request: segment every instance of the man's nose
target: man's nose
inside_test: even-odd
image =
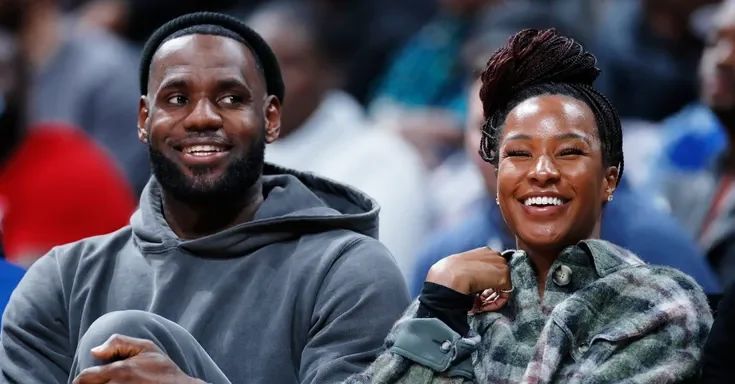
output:
[[[222,118],[218,111],[216,106],[207,98],[201,98],[195,105],[189,116],[187,118],[185,126],[186,130],[215,130],[221,128],[222,124]]]

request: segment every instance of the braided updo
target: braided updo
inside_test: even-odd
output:
[[[619,118],[609,101],[591,86],[601,71],[596,66],[596,58],[575,41],[559,34],[553,29],[540,30],[526,29],[516,34],[490,58],[481,76],[482,86],[480,92],[480,96],[486,121],[482,128],[483,134],[479,153],[485,161],[497,166],[499,161],[498,150],[503,124],[510,111],[523,101],[536,96],[551,94],[565,95],[585,102],[594,114],[601,146],[604,166],[614,166],[618,168],[618,183],[622,176],[624,167],[622,130]]]

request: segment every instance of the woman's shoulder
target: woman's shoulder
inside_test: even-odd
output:
[[[705,341],[713,322],[711,311],[703,291],[691,277],[669,267],[641,264],[621,269],[599,279],[577,292],[554,308],[551,315],[555,322],[567,335],[574,335],[574,342],[586,346],[599,346],[599,342],[610,343],[609,349],[616,350],[636,340],[644,340],[637,344],[642,351],[652,345],[677,347],[685,344],[693,348],[691,352],[696,354]],[[646,354],[629,349],[631,355]]]
[[[638,290],[643,289],[650,289],[660,293],[662,297],[672,298],[674,294],[680,294],[693,299],[701,297],[706,303],[706,297],[702,289],[697,283],[694,278],[677,269],[662,265],[648,264],[630,250],[603,240],[587,240],[583,242],[593,255],[597,270],[601,277],[610,280],[619,280],[622,288]]]
[[[601,278],[575,294],[567,304],[573,306],[580,303],[594,312],[594,316],[600,321],[621,331],[625,328],[635,334],[646,334],[662,327],[676,327],[685,332],[696,333],[700,330],[708,330],[712,323],[712,314],[705,294],[695,280],[682,272],[670,267],[640,263],[623,268]],[[566,314],[578,312],[573,310]]]
[[[595,281],[574,294],[560,309],[560,313],[567,315],[579,314],[575,307],[579,306],[591,309],[598,321],[609,324],[618,324],[621,319],[638,332],[673,323],[679,323],[694,327],[708,327],[713,320],[705,293],[693,278],[678,270],[665,266],[647,264],[630,251],[603,240],[593,240],[583,242],[593,256],[598,277]]]
[[[653,306],[662,305],[670,305],[674,303],[681,306],[685,305],[700,308],[709,312],[709,306],[704,291],[692,277],[672,267],[648,264],[640,264],[621,269],[600,280],[599,283],[612,284],[621,295],[629,295],[647,301]]]

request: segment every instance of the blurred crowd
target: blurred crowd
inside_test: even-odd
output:
[[[708,293],[717,293],[735,278],[735,160],[730,149],[735,136],[735,5],[714,0],[350,0],[6,0],[0,2],[0,182],[0,255],[11,263],[26,267],[54,246],[125,227],[149,176],[148,149],[138,136],[138,108],[141,92],[139,61],[143,43],[154,30],[169,19],[194,11],[218,11],[237,16],[262,35],[278,56],[286,87],[280,139],[266,148],[266,161],[316,173],[365,191],[380,204],[380,240],[391,250],[414,295],[418,294],[429,267],[443,257],[486,245],[498,250],[516,246],[495,203],[495,170],[478,156],[483,120],[476,81],[490,55],[512,34],[524,28],[556,28],[594,52],[603,73],[596,85],[623,117],[626,175],[603,215],[602,237],[628,248],[650,263],[673,266],[694,277]]]

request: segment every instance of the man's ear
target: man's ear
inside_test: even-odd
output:
[[[280,134],[281,122],[281,104],[277,97],[270,95],[266,100],[263,112],[266,124],[266,133],[265,137],[266,143],[270,144],[277,140]]]
[[[137,133],[140,141],[144,143],[148,143],[148,133],[145,127],[148,127],[147,121],[149,117],[149,101],[146,95],[142,95],[139,100],[138,112]]]

